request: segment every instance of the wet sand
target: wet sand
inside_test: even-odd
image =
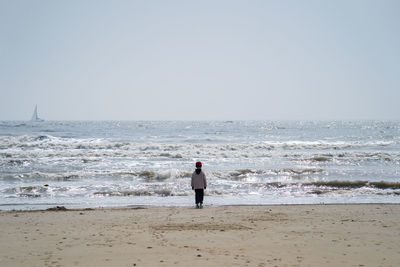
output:
[[[361,204],[363,205],[290,205],[268,206],[224,206],[195,209],[191,207],[150,207],[102,208],[90,210],[22,211],[0,211],[0,266],[189,266],[400,266],[400,205]]]

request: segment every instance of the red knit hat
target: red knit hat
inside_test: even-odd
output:
[[[197,161],[196,163],[196,167],[202,167],[202,165],[201,161]]]

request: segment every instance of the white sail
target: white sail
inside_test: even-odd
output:
[[[35,121],[37,122],[44,121],[38,117],[37,106],[36,104],[35,107],[31,120],[31,121]]]

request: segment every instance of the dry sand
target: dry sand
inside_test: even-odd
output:
[[[386,205],[368,204],[366,205],[297,205],[265,206],[232,206],[206,207],[200,210],[189,207],[147,207],[109,208],[89,210],[43,211],[0,211],[0,266],[189,266],[400,266],[400,205]]]

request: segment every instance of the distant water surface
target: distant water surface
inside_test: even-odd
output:
[[[194,198],[189,184],[195,161],[202,160],[209,184],[205,199],[207,205],[252,204],[326,203],[400,203],[400,123],[383,121],[204,121],[52,121],[40,122],[0,121],[0,209],[37,209],[60,205],[68,207],[86,207],[140,205],[193,205]]]

